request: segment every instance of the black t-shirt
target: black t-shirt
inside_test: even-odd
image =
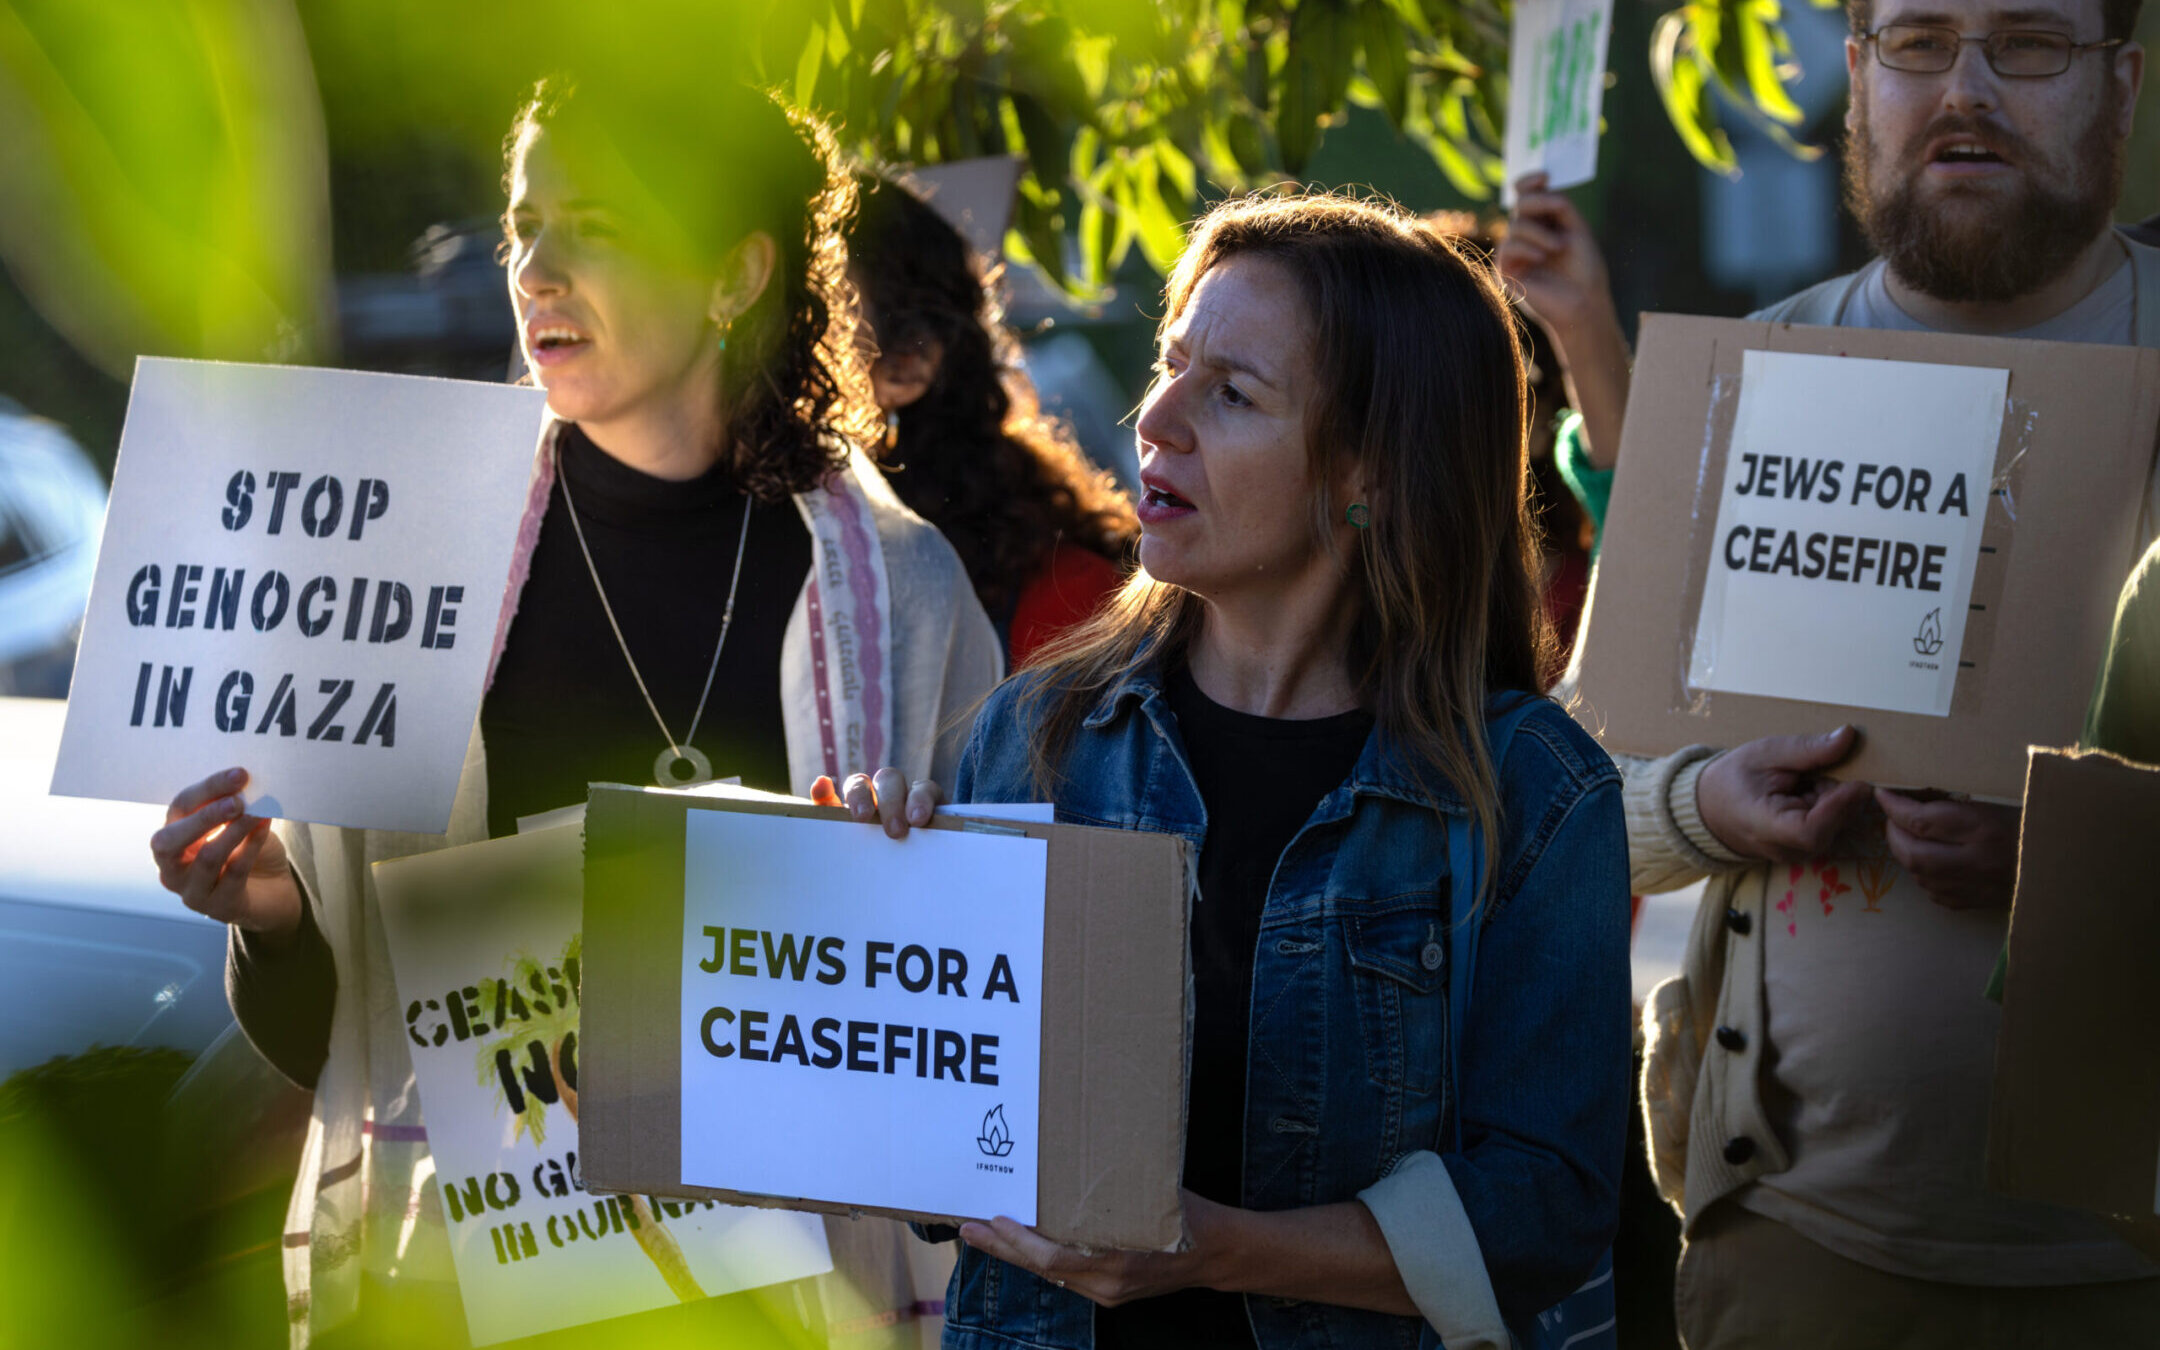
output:
[[[1277,861],[1323,797],[1347,780],[1374,723],[1363,710],[1304,722],[1260,717],[1228,709],[1207,698],[1182,666],[1169,677],[1166,690],[1209,822],[1199,864],[1199,899],[1193,909],[1189,938],[1194,977],[1193,1035],[1184,1185],[1203,1197],[1232,1206],[1241,1205],[1242,1150],[1253,969],[1262,913]],[[1097,1350],[1184,1347],[1249,1347],[1254,1343],[1240,1296],[1211,1290],[1191,1289],[1096,1312]]]
[[[789,776],[781,709],[778,652],[810,565],[811,538],[793,502],[753,503],[736,486],[726,465],[681,483],[651,477],[603,453],[573,425],[559,434],[561,467],[499,668],[480,715],[488,758],[489,831],[492,838],[514,833],[517,818],[583,801],[590,781],[652,784],[655,758],[667,746],[611,630],[571,522],[565,479],[595,567],[631,655],[672,736],[686,736],[712,663],[747,502],[749,519],[735,613],[694,740],[720,778],[739,776],[747,786],[787,792]]]

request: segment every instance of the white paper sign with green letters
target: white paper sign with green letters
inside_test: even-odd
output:
[[[1525,175],[1544,171],[1553,189],[1588,183],[1595,175],[1610,19],[1610,0],[1519,0],[1515,6],[1510,51],[1510,91],[1506,130],[1505,201],[1514,204],[1514,184]]]

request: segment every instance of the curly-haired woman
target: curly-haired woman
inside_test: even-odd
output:
[[[997,680],[996,638],[951,547],[899,503],[859,447],[875,421],[838,295],[846,262],[839,228],[854,195],[825,130],[756,93],[718,81],[704,87],[542,84],[508,138],[505,257],[525,355],[554,415],[539,458],[484,701],[446,836],[268,824],[245,814],[242,768],[213,775],[180,794],[151,844],[163,882],[191,907],[232,925],[228,986],[248,1036],[292,1079],[315,1089],[314,1115],[285,1237],[296,1319],[318,1331],[371,1308],[406,1325],[459,1325],[449,1250],[369,868],[373,861],[515,832],[520,817],[585,800],[589,781],[683,783],[736,774],[753,787],[814,792],[820,778],[891,761],[949,775],[956,748],[940,731]],[[890,1276],[896,1243],[859,1269],[844,1237],[834,1254],[856,1286]],[[700,1319],[700,1334],[743,1328]]]
[[[1126,562],[1139,534],[1132,506],[1106,474],[1091,466],[1066,429],[1042,414],[1017,358],[1017,344],[1001,322],[995,287],[985,284],[960,233],[900,183],[869,180],[849,240],[851,273],[878,350],[870,371],[875,398],[892,431],[887,474],[901,500],[944,532],[962,558],[980,600],[1005,640],[1011,667],[1023,666],[1045,642],[1086,617],[1124,581]]]

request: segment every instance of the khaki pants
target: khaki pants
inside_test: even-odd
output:
[[[2031,1347],[2099,1347],[2160,1346],[2160,1279],[2049,1287],[1960,1286],[1894,1275],[1844,1258],[1780,1225],[1726,1201],[1705,1212],[1684,1248],[1676,1277],[1676,1309],[1681,1336],[1688,1350],[1753,1350],[1757,1347],[1895,1347],[1899,1350],[2027,1350]]]

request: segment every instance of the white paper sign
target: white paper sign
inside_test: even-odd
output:
[[[822,1220],[815,1215],[585,1193],[580,1179],[576,1084],[582,873],[582,831],[573,825],[385,863],[375,868],[388,943],[471,1340],[486,1344],[823,1273],[831,1268]]]
[[[446,829],[492,645],[543,416],[545,391],[469,382],[327,370],[142,359],[133,386],[52,789],[53,793],[165,804],[185,785],[233,764],[250,770],[249,802],[257,814],[322,823],[426,832]]]
[[[1047,847],[1041,840],[997,834],[919,830],[897,843],[858,823],[693,810],[686,827],[682,1034],[682,1178],[686,1183],[753,1193],[927,1213],[1035,1221],[1043,926]]]
[[[1939,716],[1950,712],[2004,414],[2007,370],[1750,350],[1744,354],[1741,391],[1690,662],[1690,687]]]
[[[1550,188],[1559,189],[1587,182],[1595,177],[1610,20],[1610,0],[1520,0],[1515,4],[1510,49],[1510,88],[1505,139],[1504,202],[1514,205],[1514,185],[1522,176],[1542,171],[1548,175]]]

